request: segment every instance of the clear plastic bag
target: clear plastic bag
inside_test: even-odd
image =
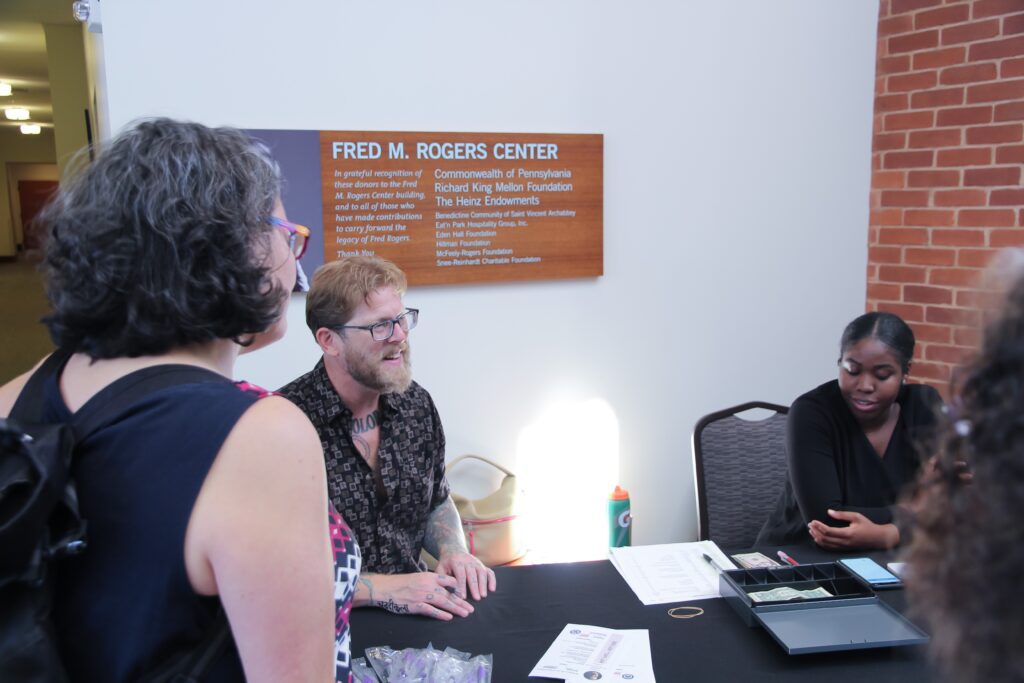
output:
[[[380,683],[380,680],[372,668],[367,662],[365,658],[358,658],[352,660],[351,668],[353,683]]]
[[[387,646],[370,647],[365,650],[366,659],[376,674],[380,683],[389,683],[388,673],[388,669],[396,651]]]
[[[373,647],[364,652],[372,671],[360,660],[353,660],[353,671],[355,683],[490,683],[493,670],[493,655],[473,655],[448,647],[443,652],[433,648],[431,643],[425,648],[408,648],[397,651],[387,646]],[[376,678],[361,678],[358,676],[372,676]]]
[[[388,667],[388,681],[395,683],[430,683],[434,680],[433,672],[439,659],[446,656],[429,645],[422,649],[408,648],[395,652]]]
[[[491,679],[492,657],[488,655],[464,659],[446,656],[435,666],[434,673],[431,683],[489,683]]]

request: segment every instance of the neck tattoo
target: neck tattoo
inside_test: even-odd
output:
[[[351,425],[351,431],[353,435],[359,435],[370,431],[376,428],[379,423],[379,410],[375,410],[363,418],[353,418]]]

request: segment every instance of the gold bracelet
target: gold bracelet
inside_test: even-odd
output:
[[[694,606],[677,606],[668,610],[667,612],[669,616],[675,619],[690,619],[704,614],[704,610],[702,608]],[[693,612],[686,614],[675,614],[679,610],[690,610]]]

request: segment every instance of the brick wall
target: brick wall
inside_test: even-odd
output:
[[[913,327],[919,343],[912,375],[942,389],[954,366],[976,345],[978,319],[976,277],[999,247],[1024,244],[1024,7],[1024,0],[880,0],[875,96],[867,300],[867,310],[888,310],[903,316]]]

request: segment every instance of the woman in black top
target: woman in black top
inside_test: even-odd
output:
[[[87,520],[88,547],[82,555],[56,562],[53,623],[70,681],[113,683],[156,679],[156,672],[203,648],[203,637],[221,606],[228,620],[232,637],[202,681],[264,683],[349,680],[347,643],[334,640],[347,625],[347,609],[336,610],[348,577],[358,571],[343,529],[330,526],[322,449],[314,427],[296,406],[278,395],[257,399],[231,381],[238,355],[278,340],[286,333],[286,312],[302,245],[297,226],[287,222],[280,200],[281,174],[268,149],[239,130],[161,119],[140,121],[103,145],[96,158],[67,179],[39,219],[48,229],[45,268],[51,312],[45,320],[56,347],[72,353],[59,373],[47,377],[46,418],[63,422],[160,373],[188,368],[202,378],[148,394],[127,406],[75,446],[73,470],[81,512]],[[0,416],[7,416],[28,380],[28,373],[0,386]],[[0,680],[22,680],[3,661]],[[331,552],[345,561],[335,571]]]
[[[915,344],[913,333],[904,321],[891,313],[873,312],[858,317],[847,326],[840,343],[839,377],[799,397],[792,405],[787,420],[788,481],[778,504],[759,535],[757,544],[786,545],[806,539],[808,535],[820,546],[833,550],[887,548],[900,543],[900,531],[895,523],[896,501],[903,488],[914,480],[922,462],[915,445],[935,421],[935,413],[942,400],[930,386],[905,384]]]

